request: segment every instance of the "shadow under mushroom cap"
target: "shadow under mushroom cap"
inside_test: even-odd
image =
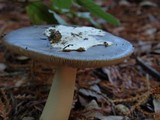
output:
[[[51,47],[47,37],[45,37],[43,33],[44,33],[45,29],[49,27],[48,25],[42,25],[38,26],[35,26],[23,28],[14,31],[7,34],[4,38],[4,44],[11,50],[17,53],[25,55],[38,60],[52,63],[53,65],[64,66],[69,66],[78,68],[89,67],[99,67],[116,64],[121,62],[125,59],[130,55],[132,54],[133,50],[133,46],[127,41],[119,37],[113,35],[107,32],[106,31],[106,35],[102,36],[94,36],[98,39],[96,40],[104,39],[113,43],[113,45],[107,47],[103,46],[95,46],[90,48],[86,51],[82,52],[73,51],[69,52],[65,52],[61,51],[57,48],[53,48]]]

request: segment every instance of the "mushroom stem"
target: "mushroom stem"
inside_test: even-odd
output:
[[[54,78],[53,81],[49,95],[45,106],[41,116],[40,119],[41,120],[68,120],[68,119],[72,105],[72,103],[74,92],[75,83],[76,73],[77,69],[75,68],[67,67],[63,67],[57,70]]]

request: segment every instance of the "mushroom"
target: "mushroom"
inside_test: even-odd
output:
[[[50,63],[50,65],[56,66],[56,72],[54,76],[53,81],[47,101],[41,116],[39,120],[67,120],[69,116],[72,105],[72,102],[74,91],[76,74],[77,68],[98,67],[106,66],[120,63],[121,62],[125,59],[129,57],[133,51],[133,48],[131,44],[127,41],[119,37],[117,37],[109,33],[105,32],[105,36],[94,36],[98,39],[97,40],[101,39],[105,39],[108,38],[106,39],[114,44],[108,47],[104,46],[94,46],[90,48],[86,51],[80,52],[76,51],[66,52],[61,51],[57,48],[51,47],[47,37],[45,37],[43,33],[49,26],[45,25],[41,25],[39,26],[33,26],[19,29],[11,32],[7,34],[4,38],[3,42],[6,47],[11,50],[17,53],[27,56],[36,60],[39,60]]]

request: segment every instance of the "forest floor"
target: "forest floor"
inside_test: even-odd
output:
[[[103,6],[109,6],[109,11],[121,21],[121,25],[119,27],[115,27],[101,20],[97,20],[103,27],[103,29],[116,35],[125,38],[133,44],[135,48],[134,54],[127,60],[120,64],[102,68],[92,69],[94,68],[79,69],[77,75],[75,93],[73,103],[73,108],[70,115],[70,120],[120,120],[124,119],[133,120],[160,120],[160,7],[160,2],[157,0],[150,0],[149,2],[137,0],[127,0],[129,1],[120,0],[117,2],[113,0],[108,0],[111,2],[98,2]],[[52,80],[54,70],[48,65],[38,61],[34,61],[27,57],[15,54],[5,48],[2,44],[2,39],[0,39],[0,120],[38,120],[45,104]],[[0,2],[0,35],[19,28],[31,25],[30,21],[24,10],[24,6],[19,3],[3,1],[5,2]],[[69,23],[80,25],[91,25],[86,21],[82,21],[75,18]]]

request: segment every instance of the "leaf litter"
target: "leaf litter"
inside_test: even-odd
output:
[[[154,76],[152,72],[146,70],[143,66],[145,64],[150,68],[155,70],[160,73],[159,45],[160,35],[160,16],[159,18],[160,10],[156,6],[160,5],[158,0],[154,0],[149,2],[143,2],[128,0],[117,2],[113,0],[107,2],[103,1],[99,1],[103,7],[110,6],[109,12],[118,17],[121,21],[121,27],[114,27],[104,22],[100,23],[104,30],[106,30],[114,34],[125,38],[134,44],[136,50],[129,60],[127,60],[122,63],[117,65],[94,69],[93,68],[79,69],[77,74],[74,98],[72,108],[69,120],[120,120],[124,119],[135,120],[149,119],[160,120],[160,112],[159,108],[160,104],[160,83],[159,78]],[[0,40],[0,105],[0,119],[7,120],[38,120],[46,101],[54,73],[54,69],[43,63],[35,61],[13,53],[5,49],[2,44],[2,41]],[[7,32],[18,28],[31,25],[28,18],[25,13],[23,8],[16,3],[12,4],[8,4],[8,2],[0,2],[0,17],[4,19],[0,19],[0,34],[2,35]],[[75,18],[69,22],[85,25],[91,25],[87,22],[83,22]],[[144,61],[140,65],[136,59],[139,58]]]

